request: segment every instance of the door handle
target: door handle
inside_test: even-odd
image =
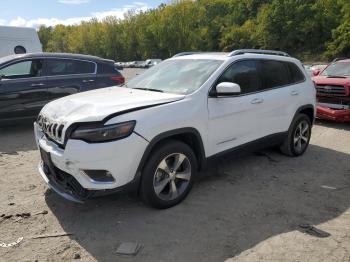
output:
[[[90,83],[96,81],[92,79],[88,80],[84,80],[81,82],[86,83]]]
[[[43,83],[39,83],[37,84],[31,84],[31,87],[41,87],[46,85]]]
[[[252,100],[251,103],[252,104],[259,104],[263,102],[264,100],[261,98],[256,98]]]
[[[292,92],[291,90],[291,95],[294,96],[298,95],[300,93],[298,91],[294,90]]]

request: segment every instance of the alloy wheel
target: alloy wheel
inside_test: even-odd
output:
[[[293,141],[294,149],[297,153],[301,153],[307,147],[310,137],[310,127],[307,121],[304,120],[300,122],[297,127],[294,134],[294,139]]]
[[[161,161],[157,167],[154,175],[153,184],[154,191],[159,198],[166,201],[170,201],[175,199],[182,195],[190,184],[191,174],[192,176],[191,166],[190,162],[187,156],[181,153],[174,153],[167,156]]]

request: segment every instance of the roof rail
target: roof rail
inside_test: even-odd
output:
[[[198,51],[196,52],[182,52],[175,55],[172,57],[177,57],[191,55],[203,53],[204,52],[200,52]]]
[[[289,57],[291,56],[288,53],[280,51],[273,50],[269,50],[253,49],[237,49],[239,50],[235,50],[228,55],[228,56],[232,56],[246,54],[246,53],[257,54],[262,54],[275,55]]]
[[[339,61],[349,59],[346,57],[337,57],[339,58],[335,58],[332,62],[333,63]]]

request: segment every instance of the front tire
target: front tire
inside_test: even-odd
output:
[[[192,187],[197,171],[197,159],[192,149],[186,144],[182,142],[173,140],[169,140],[159,146],[153,151],[151,156],[148,160],[143,170],[140,191],[141,198],[146,204],[160,209],[168,208],[178,204],[185,199]]]
[[[293,121],[288,132],[288,136],[285,139],[283,143],[280,147],[281,152],[286,155],[294,157],[301,156],[306,150],[309,144],[311,136],[311,131],[312,125],[310,120],[308,116],[304,114],[298,114]]]

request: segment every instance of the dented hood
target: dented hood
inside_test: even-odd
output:
[[[186,96],[182,95],[141,90],[132,89],[121,87],[111,87],[75,94],[50,102],[42,109],[41,114],[44,116],[59,122],[76,122],[99,121],[103,120],[113,114],[123,113],[125,111],[129,111],[133,109],[141,109],[150,106],[154,106],[160,104],[177,101],[182,99]]]

